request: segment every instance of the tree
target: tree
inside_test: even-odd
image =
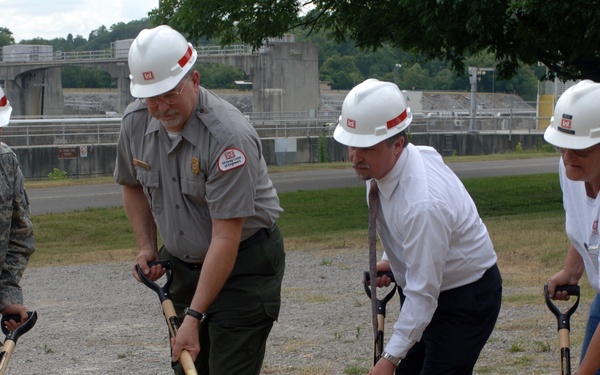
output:
[[[355,64],[355,58],[352,56],[345,56],[333,55],[324,62],[320,70],[320,79],[330,83],[331,88],[337,90],[348,90],[357,84],[364,80],[364,79],[359,70]]]
[[[0,47],[7,45],[15,44],[15,40],[14,39],[13,34],[9,29],[4,27],[0,27]]]
[[[149,14],[155,24],[166,23],[194,38],[202,36],[219,40],[223,45],[238,41],[260,47],[266,38],[280,36],[299,26],[315,29],[329,30],[337,41],[352,40],[364,49],[377,49],[388,43],[393,46],[432,59],[439,59],[449,62],[454,71],[465,74],[465,59],[480,52],[492,52],[499,77],[508,79],[516,75],[522,63],[530,65],[540,62],[549,68],[548,79],[556,76],[563,80],[588,78],[600,82],[600,0],[479,0],[348,0],[342,1],[320,0],[237,0],[233,1],[211,0],[161,0],[158,7]],[[306,3],[314,8],[304,16],[300,14]]]

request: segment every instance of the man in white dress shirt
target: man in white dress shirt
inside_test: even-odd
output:
[[[379,200],[377,219],[377,232],[385,251],[383,258],[377,264],[378,271],[392,271],[396,281],[402,290],[402,308],[384,353],[369,374],[471,374],[480,352],[493,331],[501,305],[502,281],[496,262],[497,257],[487,230],[472,199],[459,179],[444,163],[434,148],[409,144],[406,130],[413,117],[403,95],[395,84],[368,79],[351,90],[344,101],[340,121],[334,133],[334,139],[349,147],[349,158],[358,176],[367,182],[367,194],[371,180],[377,181]],[[389,279],[384,277],[377,281],[381,284],[389,283]]]

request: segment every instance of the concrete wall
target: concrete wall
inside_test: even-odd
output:
[[[116,145],[80,145],[68,147],[49,146],[45,147],[13,148],[19,158],[24,175],[28,179],[47,179],[48,174],[52,172],[54,168],[67,172],[67,176],[71,178],[96,177],[112,175],[115,166],[116,150]],[[444,155],[475,155],[510,152],[516,149],[519,142],[523,150],[539,149],[544,143],[543,134],[495,134],[489,135],[461,133],[459,134],[411,134],[411,143],[419,145],[429,145],[435,148]],[[292,155],[293,163],[319,163],[319,138],[297,138],[296,149]],[[326,138],[327,161],[336,162],[348,160],[348,152],[346,147],[338,143],[332,138]],[[262,139],[263,154],[268,165],[281,165],[281,155],[277,155],[274,139]]]
[[[60,68],[54,68],[50,68],[27,71],[15,75],[14,79],[9,79],[4,82],[4,90],[11,103],[13,110],[13,116],[32,115],[38,115],[55,116],[62,115],[64,111],[64,99],[62,89],[61,71]]]

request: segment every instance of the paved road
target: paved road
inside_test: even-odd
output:
[[[81,186],[35,189],[28,189],[31,205],[31,211],[33,215],[49,213],[58,213],[91,208],[118,206],[122,206],[122,197],[121,188],[115,184],[103,184]],[[487,162],[469,162],[449,163],[449,165],[461,179],[466,178],[532,174],[557,172],[558,166],[558,157],[549,158],[512,160]],[[279,192],[361,186],[365,184],[357,179],[353,170],[349,169],[319,170],[315,171],[274,173],[270,175],[273,182]]]

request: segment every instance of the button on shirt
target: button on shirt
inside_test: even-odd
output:
[[[587,195],[584,181],[575,181],[568,179],[562,158],[559,165],[559,170],[560,182],[563,193],[563,204],[566,215],[566,231],[568,238],[582,258],[584,262],[586,273],[592,287],[596,293],[600,293],[600,266],[599,253],[595,251],[590,252],[586,249],[584,244],[592,246],[600,244],[600,237],[598,225],[600,217],[600,195],[593,199]]]
[[[395,356],[403,358],[411,347],[419,340],[437,308],[437,300],[440,292],[462,286],[479,280],[487,270],[496,263],[497,257],[486,228],[479,216],[475,204],[458,178],[443,162],[442,158],[433,148],[408,144],[393,168],[386,176],[378,181],[380,205],[377,220],[377,230],[385,251],[383,258],[389,260],[395,279],[406,297],[385,351]]]
[[[152,117],[144,104],[138,100],[129,106],[124,116],[118,144],[116,168],[114,174],[117,183],[129,186],[142,186],[151,208],[158,229],[168,251],[173,255],[187,262],[199,262],[203,260],[211,241],[212,219],[246,218],[240,239],[246,239],[262,228],[271,228],[282,212],[276,192],[268,175],[260,140],[254,128],[237,109],[211,92],[200,87],[199,99],[196,111],[188,120],[179,137],[171,140],[162,125]]]

